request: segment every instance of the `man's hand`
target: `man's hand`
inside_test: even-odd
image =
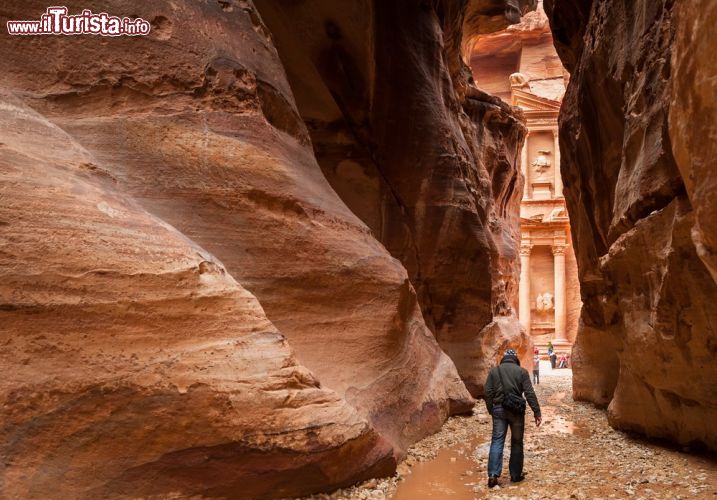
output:
[[[542,422],[542,417],[540,416],[535,416],[535,421],[536,427],[540,427],[540,426]]]

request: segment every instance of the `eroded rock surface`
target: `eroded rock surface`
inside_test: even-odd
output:
[[[712,243],[717,235],[712,217],[715,167],[708,138],[714,127],[714,66],[709,54],[714,54],[713,23],[716,9],[709,2],[545,0],[559,54],[572,74],[560,114],[562,172],[576,250],[584,304],[574,359],[574,397],[609,405],[609,421],[615,426],[686,444],[698,442],[717,449],[717,433],[712,423],[717,417],[717,368],[715,364],[717,311],[713,306],[717,298],[717,286],[709,271],[714,271]]]
[[[7,498],[104,498],[120,495],[215,495],[235,497],[309,492],[392,471],[394,464],[393,449],[358,412],[333,390],[322,388],[316,377],[297,361],[284,336],[270,323],[256,298],[236,282],[216,258],[119,191],[117,178],[97,165],[96,159],[62,130],[8,94],[0,98],[0,180],[0,235],[3,250],[0,255],[2,343],[0,359],[5,371],[0,386],[0,455],[3,461],[0,483]],[[359,463],[340,463],[337,458],[349,454]]]
[[[3,365],[8,373],[0,383],[2,450],[2,490],[14,496],[198,495],[231,496],[271,494],[285,496],[321,490],[391,471],[407,445],[439,428],[449,414],[468,410],[474,402],[426,324],[408,273],[334,192],[318,166],[268,30],[253,5],[246,1],[86,2],[69,2],[70,12],[89,10],[150,19],[154,28],[148,38],[6,37],[1,47],[3,135],[0,152],[2,267],[0,326]],[[2,19],[35,19],[48,7],[39,1],[3,3]]]
[[[536,1],[443,1],[432,4],[416,1],[380,2],[361,1],[339,2],[316,0],[298,3],[261,0],[256,3],[274,36],[301,114],[308,127],[317,158],[327,179],[348,207],[364,221],[379,241],[404,265],[415,288],[425,321],[455,365],[473,396],[480,396],[492,355],[510,345],[524,353],[529,350],[529,339],[521,332],[512,306],[518,291],[518,206],[523,186],[517,162],[526,131],[519,111],[476,88],[460,53],[465,39],[478,34],[502,29],[536,6]]]
[[[713,29],[717,21],[717,3],[708,1],[691,0],[679,2],[675,14],[676,32],[672,58],[671,101],[669,119],[673,153],[695,212],[695,222],[692,235],[698,254],[712,274],[713,279],[717,280],[717,193],[717,169],[714,162],[717,157],[717,143],[714,139],[717,135],[717,67],[714,56],[717,43]]]

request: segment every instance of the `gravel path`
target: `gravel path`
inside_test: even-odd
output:
[[[544,413],[544,423],[539,429],[535,428],[530,410],[527,415],[525,444],[527,481],[511,485],[507,471],[508,444],[504,458],[504,471],[499,487],[489,490],[486,484],[487,447],[490,439],[491,421],[483,403],[479,402],[471,416],[450,418],[440,431],[413,446],[393,477],[368,481],[360,485],[325,495],[314,495],[311,499],[379,499],[414,500],[443,498],[468,499],[476,498],[509,499],[575,498],[580,499],[633,497],[646,499],[717,498],[717,460],[671,449],[631,437],[608,426],[605,412],[587,404],[572,401],[570,371],[564,370],[550,371],[549,367],[543,367],[541,383],[536,389]]]

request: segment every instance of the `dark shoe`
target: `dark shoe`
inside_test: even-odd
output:
[[[511,476],[511,482],[516,483],[521,482],[526,479],[526,474],[522,474],[521,476],[517,478],[512,478]]]
[[[488,487],[491,488],[492,488],[498,485],[498,477],[496,476],[489,476],[488,483]]]

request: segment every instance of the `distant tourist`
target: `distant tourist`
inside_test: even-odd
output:
[[[533,353],[533,383],[535,384],[539,384],[539,368],[540,358],[539,351],[537,347],[535,347]]]
[[[551,369],[556,369],[557,355],[555,352],[552,342],[549,342],[548,345],[547,351],[550,361],[551,365]]]
[[[568,368],[568,360],[566,354],[563,354],[560,359],[558,368]]]
[[[497,485],[502,469],[504,444],[508,428],[510,428],[511,442],[509,469],[512,482],[519,482],[525,479],[523,471],[524,454],[523,449],[523,439],[525,423],[526,399],[533,412],[536,426],[540,426],[542,421],[540,407],[531,383],[530,376],[527,370],[521,367],[515,351],[509,348],[505,353],[499,365],[490,370],[485,385],[485,400],[487,408],[492,417],[493,427],[488,463],[488,487],[491,488]]]

